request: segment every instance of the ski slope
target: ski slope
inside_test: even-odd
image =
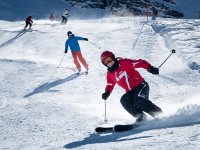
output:
[[[200,149],[200,143],[199,126],[200,120],[200,103],[199,99],[200,81],[200,54],[199,49],[200,33],[199,20],[178,20],[158,18],[156,22],[147,22],[145,17],[109,17],[108,18],[85,20],[70,20],[66,25],[62,25],[58,22],[50,22],[47,20],[34,20],[33,32],[22,32],[24,25],[23,21],[10,22],[4,21],[0,21],[0,62],[1,68],[0,81],[0,135],[0,149],[81,149],[85,150],[92,149],[100,150],[105,149],[123,149],[130,150],[151,149],[155,150],[164,149]],[[100,98],[103,92],[106,84],[106,68],[100,63],[100,55],[105,50],[109,50],[114,52],[116,56],[125,57],[135,59],[144,59],[148,61],[153,65],[158,67],[169,55],[174,48],[177,53],[172,55],[160,69],[160,75],[153,75],[144,70],[140,69],[139,71],[150,85],[150,100],[162,108],[164,113],[157,122],[148,116],[149,121],[143,126],[135,130],[121,133],[109,133],[101,135],[94,133],[95,126],[108,126],[123,123],[131,123],[135,121],[122,107],[120,103],[120,98],[125,92],[117,86],[107,101],[107,116],[108,122],[104,124],[104,101]],[[60,61],[64,54],[64,45],[69,29],[76,35],[87,37],[92,42],[96,44],[96,46],[89,42],[81,41],[80,43],[83,55],[86,59],[89,65],[90,70],[88,75],[75,76],[74,73],[76,72],[70,51],[67,53],[59,68],[57,68]]]

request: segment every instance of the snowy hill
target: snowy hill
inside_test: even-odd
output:
[[[1,27],[0,31],[2,36],[0,49],[1,79],[1,126],[1,149],[59,149],[63,148],[90,149],[101,149],[105,147],[108,149],[130,149],[134,146],[135,149],[165,149],[167,144],[170,149],[199,149],[199,135],[198,131],[200,118],[199,117],[200,110],[199,93],[199,75],[200,66],[198,49],[199,31],[199,20],[177,20],[169,19],[167,20],[159,19],[157,24],[146,24],[145,18],[104,18],[106,19],[86,20],[72,20],[65,26],[43,20],[36,21],[33,27],[33,32],[27,32],[21,33],[21,26],[24,22],[11,22],[1,21]],[[164,117],[158,123],[153,121],[138,129],[130,132],[107,134],[103,136],[94,133],[95,126],[100,125],[113,125],[117,123],[130,123],[135,120],[125,112],[120,105],[119,98],[124,92],[117,86],[107,102],[108,119],[108,123],[104,124],[103,120],[104,112],[104,103],[101,99],[101,94],[103,91],[106,83],[105,78],[106,68],[99,62],[99,56],[104,49],[112,50],[118,56],[133,58],[142,58],[147,60],[157,67],[169,55],[172,48],[176,49],[177,53],[172,56],[160,69],[160,75],[154,76],[143,70],[140,71],[149,83],[151,88],[150,99],[164,110]],[[64,53],[64,43],[66,39],[66,32],[71,29],[75,34],[85,36],[101,48],[101,50],[88,42],[81,42],[82,51],[90,66],[90,72],[88,76],[82,75],[78,77],[72,77],[75,71],[71,54],[67,54],[60,68],[56,68]],[[56,71],[56,75],[49,81],[50,76]],[[78,23],[81,27],[74,26]],[[121,23],[126,21],[126,25]]]
[[[33,32],[23,31],[24,21],[12,21],[14,22],[0,20],[0,67],[1,71],[0,78],[1,79],[0,86],[0,149],[54,149],[58,150],[63,149],[81,149],[85,150],[92,149],[100,150],[105,149],[144,150],[177,149],[175,150],[189,149],[196,150],[200,149],[200,102],[199,87],[200,69],[200,33],[199,20],[191,19],[167,19],[159,18],[154,22],[146,21],[146,17],[114,17],[112,16],[99,19],[87,19],[89,20],[72,19],[65,25],[61,25],[59,21],[51,22],[47,20],[34,20]],[[107,101],[107,116],[108,122],[104,123],[104,101],[100,98],[103,92],[106,84],[106,68],[100,63],[100,55],[105,50],[111,50],[118,56],[136,59],[142,58],[148,61],[153,65],[158,67],[170,54],[172,49],[176,49],[176,53],[172,55],[160,69],[160,75],[153,75],[144,70],[140,69],[139,71],[150,85],[150,100],[162,108],[164,113],[158,120],[154,120],[148,115],[148,120],[143,126],[131,131],[120,133],[112,133],[98,134],[94,132],[95,126],[109,126],[117,124],[131,123],[135,121],[122,107],[120,103],[120,97],[125,93],[120,87],[116,86],[113,92]],[[88,75],[83,74],[79,76],[74,75],[76,72],[70,51],[64,56],[64,44],[67,37],[66,33],[70,30],[77,35],[83,36],[88,38],[90,42],[82,41],[80,43],[83,55],[88,62],[90,69]],[[63,56],[64,59],[59,68],[57,68],[59,63]]]

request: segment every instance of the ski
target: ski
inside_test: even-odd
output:
[[[82,74],[88,75],[88,72],[86,71],[84,72],[77,72],[76,75],[84,75]]]
[[[95,130],[95,132],[100,133],[98,132],[103,132],[114,131],[113,128],[114,127],[96,127]]]
[[[97,127],[95,128],[95,132],[99,133],[103,132],[107,132],[114,131],[119,132],[128,131],[136,128],[140,126],[140,125],[135,123],[135,124],[120,125],[116,125],[113,127]]]
[[[126,125],[116,125],[114,126],[114,130],[117,132],[121,132],[131,130],[136,128],[139,127],[139,124],[130,124]]]

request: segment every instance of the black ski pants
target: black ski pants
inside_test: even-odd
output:
[[[25,30],[29,24],[29,28],[31,28],[32,24],[33,23],[27,22],[26,21]]]
[[[132,116],[137,118],[138,117],[142,115],[143,115],[143,111],[147,113],[153,117],[157,116],[155,115],[157,114],[162,112],[162,111],[159,107],[152,103],[149,99],[149,86],[147,82],[145,81],[144,81],[134,89],[128,92],[121,97],[121,101],[120,99],[122,105],[128,113],[130,113]]]
[[[60,23],[66,24],[68,19],[67,17],[62,16],[62,22]]]

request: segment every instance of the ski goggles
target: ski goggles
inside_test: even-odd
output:
[[[103,60],[103,64],[107,66],[107,65],[113,61],[114,60],[110,57],[107,57],[107,58]]]

